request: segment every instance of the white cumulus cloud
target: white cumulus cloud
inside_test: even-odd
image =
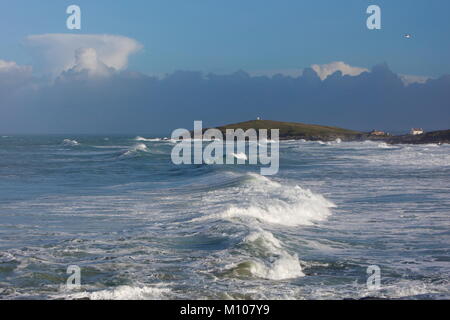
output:
[[[110,68],[121,70],[127,66],[129,56],[142,48],[142,45],[134,39],[123,36],[113,35],[85,34],[44,34],[28,36],[26,40],[27,47],[30,48],[33,54],[38,60],[38,64],[41,68],[43,72],[50,72],[56,75],[78,66],[81,61],[87,69],[94,67],[98,67],[98,61]]]
[[[365,68],[355,67],[347,64],[341,61],[335,61],[337,62],[332,62],[328,64],[323,64],[321,65],[315,64],[310,67],[317,73],[321,80],[323,80],[337,71],[341,71],[343,75],[357,76],[363,72],[370,71]]]
[[[23,83],[32,78],[32,66],[27,66],[19,65],[13,61],[6,61],[0,59],[0,85],[4,86],[13,85],[17,85]]]
[[[411,85],[409,84],[417,83],[421,84],[425,83],[432,78],[426,76],[408,75],[399,75],[400,78],[406,86]]]
[[[93,48],[81,48],[76,51],[75,56],[75,66],[71,70],[76,72],[80,72],[87,71],[91,75],[107,75],[110,73],[110,69],[103,62],[99,60],[96,50]]]
[[[17,62],[2,60],[0,58],[0,73],[27,73],[25,74],[31,73],[33,67],[29,66],[21,66],[16,63]]]

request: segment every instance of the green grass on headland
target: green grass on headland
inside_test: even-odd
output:
[[[226,129],[240,129],[247,130],[252,128],[257,130],[262,129],[279,129],[280,139],[294,139],[317,140],[334,140],[338,138],[345,140],[353,140],[366,135],[365,133],[336,127],[316,125],[292,122],[286,122],[267,120],[253,120],[219,127],[216,128],[225,133]]]

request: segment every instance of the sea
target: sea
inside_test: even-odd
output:
[[[346,299],[380,298],[397,299],[450,299],[450,145],[389,145],[374,141],[344,142],[338,140],[331,142],[294,140],[280,142],[280,170],[275,176],[261,176],[259,165],[174,165],[170,159],[174,141],[150,136],[86,135],[0,135],[0,299]]]

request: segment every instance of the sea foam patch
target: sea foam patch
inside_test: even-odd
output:
[[[157,300],[168,299],[171,291],[169,288],[154,287],[144,286],[119,286],[109,290],[102,290],[90,292],[81,292],[70,294],[66,297],[70,299],[80,299],[101,300]]]

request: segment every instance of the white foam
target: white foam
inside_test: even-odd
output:
[[[266,253],[269,259],[264,260],[260,259],[250,261],[249,270],[254,276],[261,278],[273,280],[281,280],[305,276],[296,254],[292,255],[285,250],[279,240],[275,238],[273,234],[267,231],[261,229],[251,233],[243,240],[248,244],[255,245],[267,251]]]
[[[146,138],[139,136],[138,136],[133,140],[137,141],[150,142],[155,142],[163,140],[160,138]]]
[[[220,215],[221,218],[229,219],[247,217],[251,217],[263,222],[288,226],[309,225],[325,219],[331,214],[331,210],[335,205],[321,196],[299,186],[282,185],[265,177],[257,175],[252,175],[254,182],[249,185],[245,186],[241,193],[242,199],[248,199],[247,201],[243,201],[238,205],[231,206]]]
[[[271,139],[262,139],[258,141],[261,143],[267,144],[270,143],[275,143],[279,142]]]
[[[258,174],[252,173],[245,175],[250,179],[241,186],[230,189],[231,195],[227,196],[239,200],[235,204],[231,205],[219,212],[214,212],[194,219],[191,221],[203,221],[213,219],[222,219],[242,222],[249,219],[257,223],[267,223],[287,226],[310,225],[324,220],[331,215],[331,208],[336,207],[333,203],[319,194],[314,193],[297,185],[281,184],[268,178]],[[213,198],[226,196],[222,194],[218,195],[211,195]],[[251,221],[245,221],[245,223],[251,223]]]
[[[119,286],[115,288],[110,290],[103,290],[91,292],[82,292],[71,294],[67,297],[70,299],[77,299],[88,298],[92,300],[156,300],[167,299],[171,291],[170,289],[166,288],[143,286],[144,287],[123,286]]]
[[[246,154],[244,153],[231,153],[233,157],[237,158],[235,159],[244,160],[248,160],[248,158]]]
[[[0,263],[4,263],[16,261],[16,260],[13,254],[6,252],[0,252]]]
[[[386,297],[403,298],[416,296],[420,295],[435,294],[448,294],[448,285],[442,285],[429,283],[425,283],[421,281],[416,281],[401,281],[392,285],[382,286],[381,294]]]
[[[135,154],[139,152],[149,152],[149,150],[147,146],[145,144],[141,143],[133,146],[121,156],[130,156]]]
[[[64,139],[62,143],[63,145],[70,146],[75,146],[79,145],[79,142],[75,140],[68,139]]]
[[[379,143],[378,146],[380,148],[387,149],[391,149],[395,148],[394,146],[390,145],[386,144],[388,143],[383,142],[381,143]]]
[[[382,143],[375,144],[376,148],[389,149],[389,152],[373,152],[362,155],[345,155],[345,159],[353,159],[360,160],[371,163],[371,165],[390,166],[397,166],[421,168],[434,167],[445,167],[450,165],[450,154],[443,146],[415,145],[397,145],[393,146]],[[374,145],[369,143],[365,145]]]
[[[326,142],[327,145],[332,145],[341,144],[342,142],[343,141],[339,138],[335,139],[337,140]]]
[[[430,143],[432,144],[428,144],[422,145],[425,147],[439,147],[442,145],[438,144],[436,144]]]
[[[448,283],[427,283],[422,281],[414,280],[400,280],[393,283],[383,285],[377,290],[368,290],[366,286],[364,285],[359,288],[354,288],[354,292],[356,293],[357,297],[372,296],[384,298],[404,299],[406,298],[411,299],[412,297],[424,295],[439,295],[448,296]]]
[[[193,222],[203,221],[211,219],[219,219],[228,220],[235,224],[243,224],[252,231],[242,239],[245,252],[249,253],[250,257],[245,254],[239,260],[232,263],[224,268],[238,274],[246,276],[250,274],[259,278],[274,280],[281,280],[305,276],[302,270],[298,256],[288,252],[281,241],[265,229],[273,227],[273,224],[290,227],[301,225],[309,225],[327,218],[331,213],[330,208],[335,205],[320,195],[295,185],[289,185],[286,181],[282,184],[259,174],[252,173],[246,175],[247,180],[242,185],[232,188],[231,187],[225,196],[222,189],[219,194],[211,192],[211,201],[224,201],[229,202],[230,198],[234,199],[234,204],[226,209],[219,211],[191,220]]]

